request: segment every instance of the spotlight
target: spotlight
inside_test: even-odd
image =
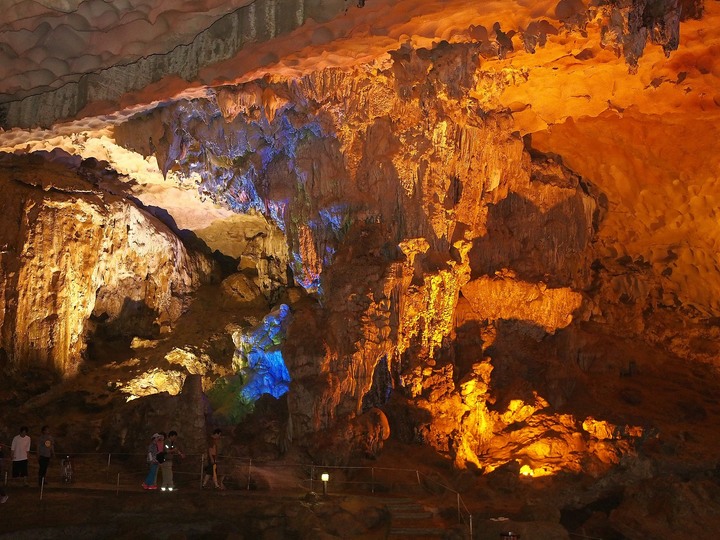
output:
[[[327,495],[327,486],[329,479],[329,474],[327,473],[322,473],[321,475],[321,479],[323,483],[323,495]]]

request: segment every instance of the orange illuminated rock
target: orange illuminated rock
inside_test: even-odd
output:
[[[548,289],[543,283],[537,284],[525,283],[502,277],[494,278],[484,277],[467,283],[462,289],[463,295],[467,298],[480,319],[513,319],[526,321],[542,327],[549,332],[568,326],[573,318],[573,313],[582,305],[582,295],[569,289]]]

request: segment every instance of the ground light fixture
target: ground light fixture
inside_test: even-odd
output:
[[[323,483],[323,495],[327,495],[327,487],[329,479],[329,474],[327,473],[322,473],[321,475],[321,479]]]

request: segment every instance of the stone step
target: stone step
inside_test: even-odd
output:
[[[389,536],[405,536],[415,538],[423,537],[425,538],[429,537],[442,538],[445,536],[445,529],[435,528],[406,528],[394,527],[390,529]]]
[[[423,506],[418,504],[411,504],[393,505],[388,504],[384,505],[392,512],[393,511],[404,512],[421,511],[425,510]]]
[[[404,537],[410,539],[416,538],[433,539],[441,539],[445,537],[446,531],[442,528],[438,528],[433,520],[434,514],[416,500],[406,498],[404,499],[386,499],[382,500],[391,516],[391,527],[389,533],[389,537]]]
[[[395,497],[373,497],[373,501],[377,501],[379,503],[388,505],[392,505],[399,504],[399,505],[406,504],[418,504],[414,500],[409,498]]]
[[[419,508],[417,512],[391,512],[392,519],[398,519],[405,520],[407,519],[420,520],[432,518],[433,516],[432,512],[426,511],[422,511]]]

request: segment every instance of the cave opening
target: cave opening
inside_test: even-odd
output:
[[[95,327],[93,334],[95,338],[110,341],[124,341],[129,343],[135,336],[147,339],[156,339],[160,334],[160,328],[157,322],[157,313],[147,305],[144,300],[134,300],[125,298],[119,311],[116,315],[112,316],[105,312],[98,314],[94,311],[89,320]]]
[[[154,340],[160,337],[160,326],[157,321],[157,313],[148,307],[144,301],[125,298],[119,312],[113,317],[105,311],[98,313],[99,309],[93,312],[87,320],[85,360],[97,364],[105,364],[126,359],[132,354],[131,345],[134,339]]]

